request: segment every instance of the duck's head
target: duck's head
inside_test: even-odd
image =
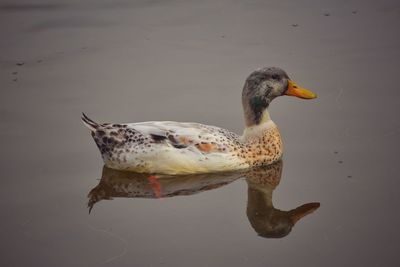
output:
[[[299,86],[291,80],[284,70],[276,67],[267,67],[252,72],[245,82],[242,94],[242,101],[245,114],[246,126],[256,125],[263,121],[265,115],[264,112],[268,107],[272,100],[279,96],[287,95],[294,96],[304,99],[311,99],[316,98],[316,94]]]

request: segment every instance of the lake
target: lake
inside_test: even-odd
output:
[[[37,1],[1,1],[0,6],[0,131],[2,152],[0,156],[1,266],[327,266],[399,266],[399,186],[400,111],[398,81],[400,65],[400,5],[398,1],[250,1],[225,0],[217,1],[105,1],[58,1],[49,2]],[[284,154],[282,163],[251,171],[165,178],[153,181],[142,175],[114,171],[104,167],[98,149],[80,119],[82,111],[98,122],[135,122],[155,120],[192,121],[226,128],[240,134],[244,126],[241,92],[245,79],[254,69],[267,66],[282,67],[294,81],[318,94],[318,99],[306,101],[291,97],[280,97],[271,104],[270,113],[283,138]]]

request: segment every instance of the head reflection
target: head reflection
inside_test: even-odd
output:
[[[316,210],[321,205],[318,203],[308,203],[288,211],[284,211],[277,209],[273,206],[272,198],[273,192],[279,184],[281,177],[283,166],[281,161],[275,164],[254,169],[246,173],[246,179],[248,186],[248,192],[247,215],[249,221],[253,228],[260,236],[268,238],[281,238],[287,235],[291,232],[293,226],[302,218]]]
[[[275,208],[272,201],[272,196],[273,192],[280,182],[283,166],[281,161],[272,165],[255,168],[249,170],[237,172],[185,175],[153,175],[122,171],[114,170],[104,166],[101,179],[98,185],[91,190],[88,195],[89,200],[88,205],[90,213],[95,204],[104,199],[109,200],[115,198],[165,198],[170,197],[196,194],[205,191],[215,189],[228,184],[240,178],[245,178],[248,186],[247,216],[252,227],[260,236],[268,238],[280,238],[288,235],[295,224],[302,218],[316,210],[321,205],[318,203],[308,203],[288,211],[283,211]]]

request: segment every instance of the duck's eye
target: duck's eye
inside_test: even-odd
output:
[[[273,76],[272,74],[272,79],[275,80],[279,80],[279,75],[275,74]]]

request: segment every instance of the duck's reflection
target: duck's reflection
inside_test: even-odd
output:
[[[90,212],[96,203],[104,199],[111,199],[115,197],[132,198],[161,198],[195,194],[205,191],[215,189],[228,184],[242,177],[246,179],[248,186],[247,216],[254,230],[262,237],[275,238],[280,238],[289,234],[292,228],[300,219],[316,210],[321,205],[318,203],[307,203],[289,211],[284,211],[277,209],[273,206],[272,197],[273,192],[280,182],[283,166],[281,161],[271,165],[238,172],[188,175],[171,176],[173,175],[159,175],[155,176],[147,174],[119,171],[103,167],[102,177],[98,185],[90,191],[88,204]]]
[[[284,211],[277,209],[273,206],[272,198],[273,192],[278,185],[280,181],[283,167],[282,162],[277,162],[276,164],[251,170],[245,174],[248,188],[247,216],[253,228],[260,236],[270,238],[280,238],[289,234],[292,228],[300,219],[318,209],[320,205],[320,203],[315,202],[302,205],[289,211]]]

